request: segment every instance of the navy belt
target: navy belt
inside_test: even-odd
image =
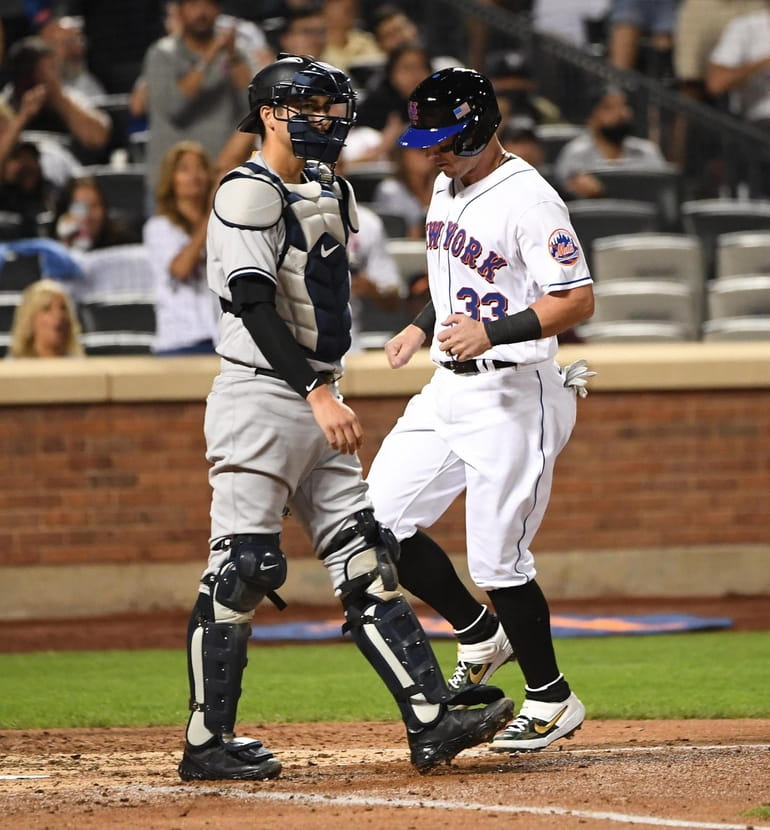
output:
[[[439,365],[444,368],[457,374],[475,374],[482,373],[498,369],[516,367],[518,363],[498,360],[478,359],[476,360],[458,361],[454,360],[440,363]]]
[[[260,367],[256,367],[254,370],[254,374],[258,376],[262,375],[281,380],[285,380],[283,376],[273,369]],[[321,372],[316,372],[316,373],[324,384],[331,384],[340,378],[333,372]]]

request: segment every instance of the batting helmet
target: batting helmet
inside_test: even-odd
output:
[[[434,73],[419,84],[411,94],[408,105],[410,126],[397,141],[401,146],[422,149],[442,143],[454,135],[451,151],[460,156],[472,156],[478,154],[488,143],[495,133],[501,118],[494,90],[490,81],[484,76],[474,70],[462,68],[447,68]]]
[[[329,163],[336,162],[349,131],[355,120],[356,106],[356,94],[348,77],[339,69],[306,56],[289,55],[282,52],[275,62],[260,70],[251,81],[248,92],[250,112],[237,126],[240,131],[264,135],[264,128],[259,109],[265,105],[287,107],[290,114],[286,119],[295,157]],[[295,110],[302,98],[324,98],[329,105],[323,115]]]

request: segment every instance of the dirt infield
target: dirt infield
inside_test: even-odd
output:
[[[751,818],[747,812],[770,803],[770,719],[701,721],[588,721],[575,737],[536,754],[500,755],[482,747],[464,752],[452,763],[421,777],[411,768],[401,723],[327,724],[243,724],[241,734],[260,737],[283,760],[283,776],[272,782],[183,784],[176,775],[181,739],[180,729],[0,731],[0,826],[5,830],[104,830],[192,830],[243,826],[256,830],[317,830],[340,827],[434,830],[510,828],[602,830],[615,827],[770,828],[770,819]],[[0,623],[3,651],[49,648],[119,648],[180,645],[179,616],[170,615],[157,625],[149,643],[136,636],[136,629],[153,630],[131,619],[133,634],[125,630],[125,620],[105,620],[87,626],[59,622],[53,630],[41,624]],[[733,602],[732,612],[725,602],[705,601],[702,606],[674,601],[658,609],[734,617],[736,628],[770,630],[770,602],[764,597]],[[623,601],[616,610],[643,613]],[[557,611],[581,610],[574,605],[554,604]],[[85,628],[88,645],[76,641]],[[612,613],[612,604],[604,604],[600,613]]]

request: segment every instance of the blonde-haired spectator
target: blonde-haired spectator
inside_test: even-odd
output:
[[[213,294],[209,290],[205,274],[206,234],[215,177],[212,164],[202,144],[194,141],[180,141],[168,149],[161,162],[156,190],[156,211],[143,227],[143,241],[149,256],[155,284],[156,336],[153,352],[159,354],[213,353],[218,327],[218,315]]]
[[[83,357],[85,353],[80,341],[81,329],[74,306],[66,290],[60,283],[46,278],[34,282],[25,289],[14,315],[8,357],[16,358]]]

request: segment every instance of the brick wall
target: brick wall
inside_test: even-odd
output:
[[[202,432],[203,403],[168,402],[30,405],[0,408],[0,565],[165,561],[170,562],[204,562],[208,529],[209,492]],[[594,393],[579,403],[578,424],[572,440],[558,462],[551,506],[535,546],[541,551],[769,543],[767,513],[770,491],[770,389],[725,391],[618,392]],[[368,436],[361,456],[366,470],[379,443],[403,409],[406,398],[352,399]],[[435,529],[435,535],[451,552],[463,552],[463,510],[460,504]],[[295,524],[287,521],[283,547],[294,555],[310,555],[309,547]]]

